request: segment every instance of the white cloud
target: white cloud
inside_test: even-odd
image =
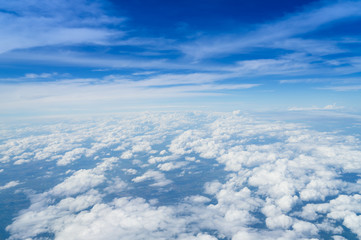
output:
[[[172,181],[167,179],[166,178],[164,174],[158,171],[150,170],[148,170],[142,175],[132,179],[133,182],[137,183],[149,180],[152,180],[156,183],[151,184],[150,186],[158,187],[162,187],[172,183]]]
[[[124,169],[122,170],[128,174],[132,174],[131,175],[137,174],[138,171],[135,169]]]
[[[318,230],[316,226],[313,224],[308,222],[302,221],[298,221],[292,226],[295,231],[295,232],[300,233],[304,233],[308,235],[313,235],[317,234]]]
[[[0,41],[1,44],[0,53],[20,49],[60,44],[98,43],[99,44],[105,43],[112,37],[122,34],[121,32],[104,28],[109,24],[119,22],[119,18],[110,17],[105,14],[99,2],[95,2],[90,4],[83,0],[69,1],[61,1],[55,0],[44,4],[43,2],[35,0],[26,0],[21,3],[1,1],[3,10],[0,14],[0,23],[3,26],[0,31],[2,37]]]
[[[266,220],[266,224],[268,228],[273,229],[281,228],[283,229],[287,229],[292,225],[293,221],[294,220],[290,217],[283,214],[282,215],[269,217]]]
[[[333,239],[336,240],[345,240],[347,239],[341,236],[333,236]]]
[[[151,239],[167,238],[166,236],[170,237],[172,233],[176,231],[180,224],[176,222],[172,221],[172,210],[166,207],[161,207],[157,208],[149,205],[141,199],[134,199],[134,200],[123,198],[115,199],[111,204],[97,204],[89,211],[78,215],[63,225],[61,230],[56,235],[57,239],[140,239],[144,238]],[[166,223],[171,220],[174,225],[171,227]]]
[[[356,91],[361,90],[361,85],[345,85],[341,86],[333,86],[320,88],[323,89],[337,91],[342,91],[340,92],[347,91]]]
[[[313,204],[307,204],[303,209],[301,216],[303,216],[307,219],[317,219],[321,217],[317,213],[327,214],[327,218],[338,220],[342,220],[344,225],[349,228],[360,237],[361,233],[359,230],[360,222],[359,214],[361,213],[360,201],[361,203],[361,195],[357,194],[348,196],[344,195],[340,195],[335,199],[331,200],[329,203]]]
[[[298,198],[299,197],[295,196],[286,195],[276,200],[276,203],[280,209],[284,212],[287,212],[291,210],[296,204],[298,200]]]
[[[16,219],[13,224],[9,225],[6,230],[13,233],[10,239],[27,239],[48,231],[55,232],[62,228],[64,224],[74,217],[77,212],[82,211],[101,201],[99,194],[95,191],[91,191],[84,195],[73,198],[69,197],[61,200],[58,204],[54,205],[48,206],[49,199],[44,195],[36,196],[36,202],[33,202],[30,208],[25,211],[19,216]]]
[[[217,181],[212,181],[214,182],[209,182],[205,184],[205,193],[213,195],[215,194],[221,189],[222,185],[221,183]]]
[[[329,104],[331,105],[327,105],[323,107],[291,107],[287,110],[292,111],[306,111],[323,110],[336,110],[345,108],[342,106],[336,106],[336,104]]]
[[[14,165],[19,165],[30,162],[32,160],[28,160],[20,159],[21,160],[16,160],[14,163]]]
[[[344,218],[344,225],[347,227],[352,230],[352,232],[356,233],[359,238],[361,237],[361,232],[360,228],[361,224],[361,216],[359,215],[354,214],[356,213],[352,213],[348,215]]]
[[[16,186],[20,184],[20,182],[18,181],[11,181],[6,184],[2,186],[0,186],[0,191],[3,190],[11,188]]]
[[[56,76],[59,74],[55,72],[56,73],[40,73],[42,74],[29,73],[25,74],[25,78],[33,79],[42,78],[49,78],[55,76]]]
[[[181,168],[187,165],[189,163],[185,162],[178,162],[174,163],[172,162],[168,162],[166,163],[160,164],[156,167],[159,167],[157,168],[163,171],[170,171],[176,169]]]
[[[129,150],[124,152],[123,152],[121,156],[122,159],[131,159],[133,157],[133,153]]]
[[[110,181],[109,182],[109,186],[104,189],[106,192],[113,193],[118,193],[123,191],[128,186],[127,183],[122,180],[118,177],[117,177]]]
[[[65,153],[61,159],[57,161],[57,165],[62,166],[66,165],[78,159],[85,153],[86,153],[87,149],[83,148],[77,148]]]
[[[29,113],[33,110],[37,110],[41,109],[44,113],[60,112],[64,110],[66,112],[70,109],[84,109],[101,112],[107,109],[131,108],[119,103],[130,100],[136,100],[140,102],[139,107],[154,105],[154,101],[161,99],[172,99],[182,97],[217,96],[222,96],[232,90],[238,90],[254,88],[261,85],[256,83],[228,84],[221,82],[214,83],[217,80],[222,81],[228,78],[228,75],[210,74],[201,77],[201,82],[195,74],[176,75],[176,80],[170,79],[161,75],[148,79],[138,81],[118,79],[107,80],[106,78],[98,79],[60,79],[56,81],[38,82],[25,82],[18,84],[1,84],[0,97],[0,109],[6,112],[20,111],[23,113]],[[180,83],[174,85],[174,81]]]
[[[184,199],[193,203],[206,203],[211,201],[210,199],[204,196],[198,195],[193,196],[187,197]]]
[[[260,235],[254,232],[252,232],[248,229],[245,229],[243,232],[242,230],[237,232],[232,238],[232,240],[250,240],[259,239]],[[265,238],[268,236],[263,236],[263,238]]]
[[[90,170],[85,170],[83,169],[76,172],[71,176],[68,178],[63,182],[57,185],[52,189],[51,194],[63,196],[69,196],[87,191],[88,190],[97,186],[105,181],[105,176],[94,173],[94,171]]]

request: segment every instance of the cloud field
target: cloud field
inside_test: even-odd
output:
[[[104,119],[75,120],[39,125],[25,125],[12,129],[1,128],[0,155],[1,167],[0,176],[6,180],[0,187],[0,194],[27,195],[28,205],[18,212],[13,213],[12,220],[5,225],[9,239],[174,239],[204,240],[227,239],[237,240],[257,239],[361,239],[361,179],[361,155],[360,140],[355,136],[346,136],[333,132],[316,131],[304,125],[275,121],[263,121],[236,112],[230,113],[211,113],[197,112],[175,113],[138,113]],[[24,173],[14,174],[13,169],[24,169]],[[40,186],[26,184],[36,182],[47,182]],[[24,174],[27,170],[33,174]]]

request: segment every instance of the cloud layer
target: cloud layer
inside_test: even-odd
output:
[[[114,118],[43,125],[38,130],[35,126],[23,128],[23,136],[15,137],[8,133],[7,138],[1,146],[2,151],[3,174],[18,166],[29,167],[38,162],[47,162],[53,166],[45,178],[58,179],[46,188],[28,194],[31,204],[20,212],[7,227],[11,239],[40,238],[45,235],[57,239],[195,239],[322,239],[328,236],[337,239],[354,234],[361,238],[359,229],[361,209],[360,200],[361,151],[358,138],[325,132],[318,132],[298,124],[263,121],[241,115],[238,110],[233,113],[146,113]],[[32,186],[16,185],[24,181],[23,176],[13,176],[3,188],[26,189]]]

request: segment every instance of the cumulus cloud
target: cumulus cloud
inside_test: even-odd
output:
[[[133,175],[137,174],[138,171],[135,169],[123,169],[124,172],[128,174]]]
[[[77,148],[65,153],[60,160],[57,161],[57,164],[61,166],[64,165],[66,165],[78,159],[85,153],[86,153],[87,149],[83,148]]]
[[[117,177],[110,181],[109,186],[104,189],[106,191],[110,193],[117,193],[121,192],[127,187],[127,183],[124,181],[123,181],[118,177]]]
[[[158,187],[162,187],[172,183],[172,181],[167,179],[166,178],[164,174],[158,171],[150,170],[148,170],[142,175],[132,179],[133,182],[137,183],[149,180],[152,180],[156,183],[151,184],[150,186]]]
[[[79,170],[63,182],[55,186],[51,193],[55,195],[65,195],[65,196],[77,194],[88,190],[100,184],[105,181],[105,180],[104,176],[93,173],[93,171],[89,170]]]
[[[189,163],[185,162],[175,162],[177,163],[170,162],[166,162],[168,163],[159,164],[158,167],[160,170],[165,171],[170,171],[176,169],[181,168],[187,165]]]
[[[186,200],[194,203],[206,203],[211,201],[210,199],[204,196],[199,195],[195,195],[195,196],[186,197],[185,201]]]
[[[30,208],[17,217],[15,222],[7,227],[6,230],[14,234],[9,239],[26,239],[30,237],[34,237],[42,233],[59,231],[63,226],[65,219],[65,222],[71,219],[77,213],[101,201],[99,194],[95,191],[90,191],[88,194],[79,196],[75,198],[71,197],[64,198],[57,204],[48,206],[47,202],[49,199],[44,195],[37,196]]]

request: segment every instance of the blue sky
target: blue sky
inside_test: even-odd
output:
[[[240,110],[319,111],[341,111],[360,112],[361,70],[361,1],[220,1],[146,1],[96,1],[76,0],[72,1],[54,0],[44,2],[37,0],[11,1],[0,0],[0,109],[3,116],[44,115],[79,113],[92,113],[122,111],[185,109]]]

